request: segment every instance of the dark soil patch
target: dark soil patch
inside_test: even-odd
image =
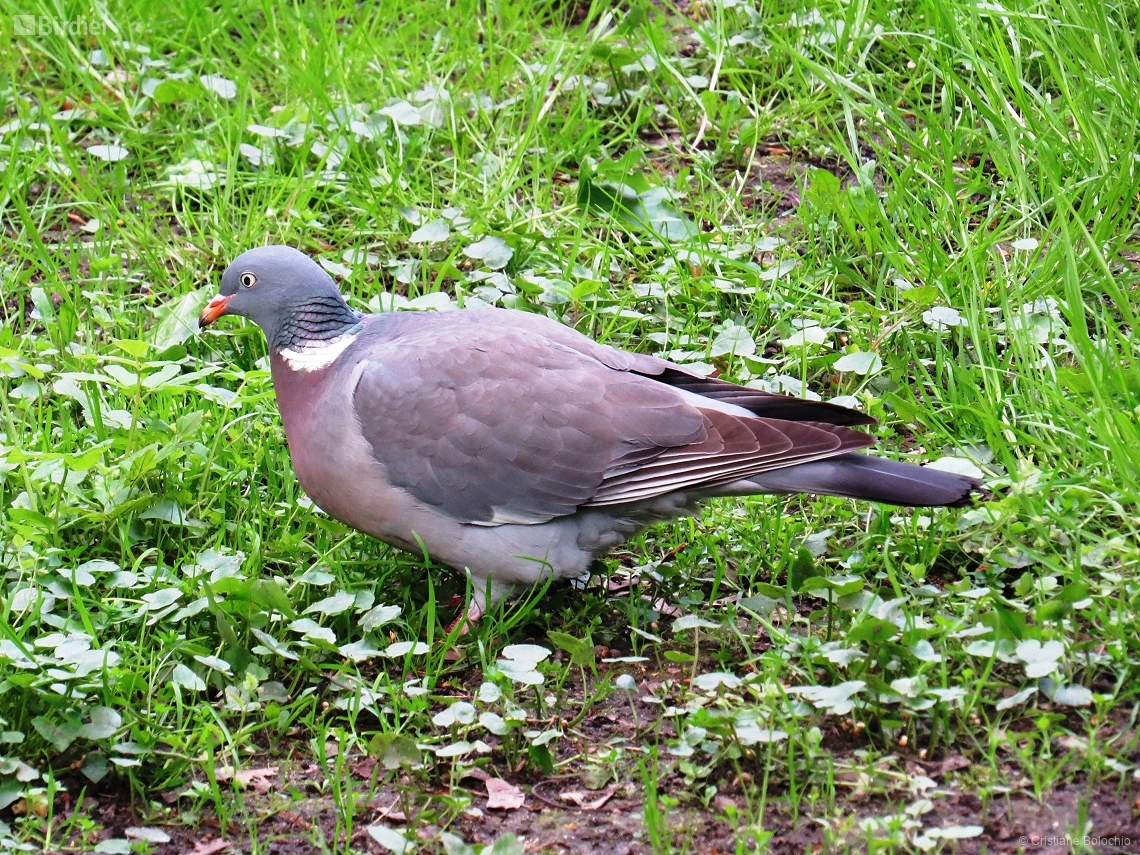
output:
[[[1140,785],[1130,775],[1092,780],[1075,770],[1062,776],[1038,798],[1030,776],[1005,749],[979,764],[976,747],[950,745],[936,756],[877,737],[840,716],[819,721],[833,795],[826,797],[821,781],[789,780],[789,774],[815,776],[811,763],[791,768],[746,754],[736,767],[726,763],[695,783],[686,782],[676,759],[661,745],[658,762],[650,762],[648,748],[676,735],[675,721],[653,725],[666,707],[684,702],[669,689],[684,684],[684,670],[670,663],[599,663],[599,670],[618,669],[635,677],[643,700],[650,692],[664,703],[637,703],[637,720],[624,693],[615,692],[593,703],[580,720],[573,720],[584,701],[581,679],[571,678],[563,688],[561,717],[535,723],[541,727],[558,726],[564,734],[554,775],[523,762],[525,749],[509,754],[491,736],[492,753],[468,756],[461,775],[440,758],[435,769],[386,777],[374,759],[359,753],[343,758],[335,778],[312,758],[309,734],[256,739],[236,781],[220,774],[222,818],[205,779],[160,793],[149,803],[134,798],[121,778],[93,786],[76,776],[56,800],[55,827],[81,829],[57,844],[57,851],[89,851],[100,840],[123,836],[131,826],[159,829],[171,838],[150,850],[157,854],[344,852],[347,835],[352,851],[385,852],[367,832],[377,822],[422,842],[422,853],[439,853],[438,835],[443,829],[471,843],[488,843],[509,831],[524,840],[527,853],[583,853],[587,855],[647,855],[655,851],[653,837],[670,841],[671,851],[701,853],[771,852],[775,855],[859,851],[909,820],[927,831],[974,826],[978,835],[948,842],[939,851],[961,855],[1068,854],[1075,838],[1090,838],[1083,851],[1140,854]],[[1131,745],[1132,721],[1121,712],[1100,723],[1094,738],[1101,744]],[[465,700],[475,694],[481,679],[477,668],[466,668],[436,690]],[[516,788],[521,804],[508,810],[490,806],[487,781],[494,777]],[[656,770],[657,808],[645,799],[646,774],[639,761]],[[624,644],[594,649],[599,658],[625,655]],[[767,788],[764,812],[755,822],[762,774]],[[1074,717],[1065,730],[1081,733],[1082,722]],[[342,807],[355,804],[347,831]],[[1134,748],[1119,755],[1124,762],[1136,763]],[[1065,737],[1052,742],[1058,753],[1067,749]],[[86,789],[85,801],[78,805],[69,797]]]
[[[586,855],[651,855],[653,835],[671,842],[672,850],[713,855],[753,851],[787,855],[864,850],[872,838],[882,839],[901,820],[916,819],[926,830],[976,826],[980,835],[948,842],[940,851],[966,855],[1060,855],[1074,850],[1073,837],[1089,837],[1085,851],[1140,854],[1140,789],[1131,777],[1090,782],[1079,774],[1036,799],[1030,781],[1017,766],[1001,766],[1001,780],[980,788],[976,781],[993,774],[953,750],[933,759],[901,749],[881,758],[870,778],[856,770],[869,768],[860,755],[869,738],[828,719],[822,742],[833,764],[834,799],[796,802],[788,796],[787,769],[771,768],[765,810],[757,825],[750,818],[759,800],[748,773],[726,768],[695,784],[687,784],[667,751],[661,749],[656,786],[660,801],[657,811],[646,800],[642,749],[656,740],[643,729],[661,710],[639,703],[639,727],[624,696],[616,692],[598,703],[574,726],[564,722],[563,761],[551,776],[495,751],[455,780],[444,761],[436,771],[404,774],[385,780],[375,760],[359,753],[345,758],[338,781],[328,781],[328,769],[313,761],[304,734],[278,743],[259,742],[236,784],[228,778],[220,783],[228,816],[225,829],[203,782],[197,798],[184,786],[163,793],[149,804],[134,799],[122,781],[88,788],[85,802],[77,806],[64,795],[56,799],[57,828],[78,813],[92,820],[99,830],[66,840],[58,851],[89,851],[101,838],[122,837],[128,827],[160,828],[171,839],[152,848],[154,855],[224,852],[281,855],[343,850],[347,832],[354,852],[386,853],[367,832],[377,822],[421,841],[423,853],[441,853],[438,836],[443,829],[471,843],[488,843],[509,831],[524,841],[526,853],[582,853]],[[522,806],[507,810],[489,807],[487,779],[500,778],[520,790]],[[677,668],[658,668],[633,666],[640,688],[658,693]],[[351,833],[337,824],[338,806],[355,799]],[[472,694],[478,681],[468,674],[453,687],[464,697]],[[580,686],[567,684],[568,717],[581,699]],[[1129,724],[1123,719],[1097,735],[1104,739]],[[718,788],[703,804],[699,796],[709,782]],[[69,793],[79,793],[87,781],[67,781]],[[612,762],[590,761],[620,748]],[[657,738],[669,738],[672,724],[662,726]],[[926,787],[912,791],[912,782],[927,778]],[[754,758],[741,767],[758,773]],[[913,807],[929,799],[925,812]]]
[[[320,852],[336,835],[336,805],[314,764],[302,764],[274,780],[266,793],[250,789],[235,800],[230,824],[223,835],[217,816],[207,809],[199,814],[184,799],[161,821],[141,817],[126,791],[107,792],[85,801],[80,812],[105,828],[96,837],[72,838],[55,851],[89,850],[101,839],[120,836],[133,825],[163,830],[171,839],[152,848],[153,855],[178,855],[206,851],[279,855]],[[980,825],[982,835],[955,841],[952,851],[961,855],[992,853],[1060,855],[1074,851],[1076,838],[1085,838],[1086,849],[1100,853],[1140,853],[1140,826],[1133,792],[1102,783],[1090,787],[1073,782],[1056,788],[1040,801],[1021,791],[984,804],[975,793],[940,788],[932,810],[919,818],[927,829]],[[472,843],[489,843],[508,831],[523,840],[527,853],[583,853],[587,855],[649,855],[653,850],[643,815],[645,807],[640,790],[631,783],[622,786],[601,806],[588,810],[553,804],[551,796],[582,789],[571,775],[526,788],[526,803],[518,810],[487,810],[486,793],[469,778],[463,785],[474,801],[446,829]],[[707,809],[690,800],[668,812],[661,832],[676,850],[716,855],[736,852],[739,838],[745,841],[747,851],[756,851],[754,834],[767,835],[767,851],[777,855],[800,855],[846,845],[859,852],[869,840],[861,822],[901,814],[908,803],[878,797],[853,799],[829,812],[813,811],[793,816],[779,799],[769,803],[760,829],[730,815],[745,816],[744,799],[717,795]],[[368,825],[377,821],[423,841],[423,852],[443,851],[428,844],[440,831],[434,811],[422,813],[413,833],[409,831],[399,806],[410,803],[422,805],[445,794],[406,790],[403,795],[387,786],[357,810],[351,837],[353,850],[386,853],[367,833]],[[661,782],[660,793],[685,799],[685,792],[668,779]],[[353,786],[361,789],[365,784],[352,772]],[[60,810],[59,820],[66,820],[72,809]],[[228,840],[226,849],[212,849]]]

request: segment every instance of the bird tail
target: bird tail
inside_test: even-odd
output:
[[[763,473],[731,484],[725,492],[737,495],[748,493],[814,493],[872,501],[901,506],[968,506],[980,483],[976,479],[943,471],[857,453],[849,453],[823,460],[800,464]]]

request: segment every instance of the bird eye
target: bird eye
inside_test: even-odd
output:
[[[240,275],[239,280],[242,286],[249,288],[253,286],[256,282],[256,276],[250,272],[245,272]]]

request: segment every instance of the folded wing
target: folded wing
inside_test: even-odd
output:
[[[353,401],[363,434],[394,484],[458,521],[484,525],[541,523],[588,506],[625,504],[680,490],[704,490],[797,463],[823,459],[872,444],[871,436],[831,422],[830,411],[816,423],[734,414],[731,407],[704,407],[666,382],[602,362],[592,354],[528,330],[488,323],[427,327],[372,345],[358,369]]]

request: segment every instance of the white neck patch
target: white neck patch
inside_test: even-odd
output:
[[[289,368],[295,371],[309,372],[321,370],[332,364],[340,355],[355,339],[359,333],[356,332],[342,335],[325,342],[313,342],[306,347],[297,349],[289,348],[280,349],[279,354]]]

